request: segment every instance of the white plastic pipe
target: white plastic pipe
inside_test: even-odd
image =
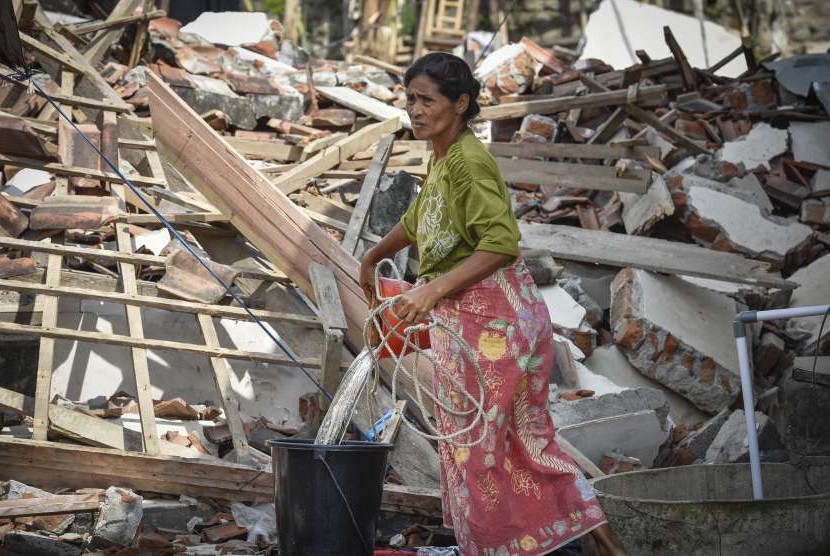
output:
[[[753,496],[755,500],[763,500],[763,487],[761,473],[760,456],[754,409],[752,370],[749,359],[747,337],[743,335],[736,338],[737,351],[740,371],[741,386],[743,397],[751,472]]]

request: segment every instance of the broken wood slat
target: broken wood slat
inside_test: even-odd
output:
[[[395,402],[392,416],[382,433],[379,442],[382,444],[394,444],[394,443],[402,422],[403,416],[406,410],[407,402],[404,400],[399,400]]]
[[[414,166],[423,164],[425,165],[427,161],[426,153],[414,156],[408,155],[390,157],[387,162],[386,166],[391,167],[398,168]],[[341,163],[338,167],[339,170],[348,171],[367,171],[371,166],[371,160],[349,160]]]
[[[685,89],[690,91],[696,89],[696,84],[695,73],[682,49],[673,34],[669,26],[664,26],[663,29],[665,41],[674,58],[677,62],[679,66],[681,76]]]
[[[123,183],[120,177],[116,174],[88,168],[70,166],[59,163],[51,163],[20,157],[9,156],[0,154],[0,164],[42,170],[63,176],[74,177],[82,177],[117,183]],[[165,181],[144,176],[128,176],[131,181],[136,185],[143,186],[166,186]]]
[[[43,338],[61,339],[124,346],[133,348],[170,350],[204,355],[208,356],[261,362],[293,367],[302,366],[309,369],[321,369],[321,363],[319,358],[302,358],[295,361],[285,356],[273,354],[225,348],[208,347],[203,345],[185,343],[167,340],[140,338],[122,335],[82,331],[57,327],[45,328],[37,326],[8,323],[0,323],[0,332],[8,334],[35,336]]]
[[[650,170],[631,170],[631,178],[617,178],[613,167],[539,161],[535,160],[516,160],[498,157],[495,159],[505,181],[516,183],[527,183],[543,185],[562,185],[584,189],[646,193],[648,186]]]
[[[627,158],[637,160],[646,160],[650,157],[659,158],[660,152],[658,147],[642,146],[630,146],[614,144],[572,144],[550,143],[546,144],[518,143],[501,143],[497,142],[488,144],[489,151],[495,156],[513,156],[526,159],[531,159],[537,157],[566,158],[594,159],[598,160]]]
[[[387,104],[381,101],[363,94],[349,87],[316,87],[316,91],[324,97],[352,110],[381,121],[398,118],[403,129],[412,129],[409,117],[405,110]]]
[[[98,511],[103,498],[102,494],[75,494],[73,495],[61,495],[37,498],[27,498],[12,500],[0,500],[0,518],[21,517],[67,514]]]
[[[150,194],[154,197],[160,198],[169,201],[189,210],[198,212],[213,213],[219,214],[212,205],[202,198],[196,197],[185,197],[174,192],[163,188],[154,187],[149,189],[145,192]],[[156,170],[152,170],[155,176]]]
[[[273,473],[246,466],[217,461],[189,460],[167,456],[151,456],[114,450],[47,442],[0,437],[0,479],[12,479],[46,488],[105,488],[116,485],[141,491],[243,502],[274,501],[274,478]],[[384,488],[382,508],[409,514],[436,517],[441,516],[441,498],[439,489],[409,487],[386,484]]]
[[[308,180],[320,174],[337,166],[356,153],[365,149],[374,143],[381,137],[400,129],[400,121],[396,118],[365,127],[357,132],[342,139],[311,158],[283,174],[272,182],[283,194],[290,194],[304,187]]]
[[[348,227],[346,223],[340,220],[318,213],[307,208],[303,208],[304,212],[315,222],[321,225],[329,227],[345,233]],[[364,230],[361,234],[360,239],[374,243],[378,243],[382,238],[379,236],[371,233]]]
[[[113,111],[120,113],[133,112],[133,106],[125,103],[114,103],[102,100],[92,99],[86,97],[62,94],[49,95],[54,100],[62,105],[66,105],[72,107],[79,107]]]
[[[42,55],[47,58],[59,63],[64,70],[71,70],[78,74],[84,75],[84,69],[68,56],[37,40],[21,32],[20,39],[23,44],[30,49]]]
[[[49,403],[49,430],[83,444],[93,446],[133,451],[142,451],[142,441],[140,432],[127,429],[103,419]],[[0,387],[0,406],[29,415],[33,412],[34,399],[19,393]],[[177,444],[159,439],[162,454],[191,458],[213,458],[208,455]]]
[[[376,189],[391,155],[395,137],[391,134],[381,140],[375,153],[361,187],[360,193],[343,239],[341,243],[343,247],[348,253],[355,255],[357,249],[359,237],[364,228],[369,209]]]
[[[224,138],[230,145],[244,156],[248,158],[254,158],[274,160],[282,162],[295,162],[299,160],[303,152],[303,147],[288,144],[280,141],[272,140],[259,140],[240,137],[226,136]]]
[[[347,133],[341,132],[337,132],[328,136],[310,141],[304,148],[301,158],[304,161],[316,153],[328,147],[333,145],[349,136]]]
[[[164,266],[166,258],[161,256],[132,253],[128,254],[119,252],[92,248],[51,244],[42,242],[5,237],[0,237],[0,247],[13,248],[24,250],[69,256],[77,256],[88,259],[115,262],[124,262],[147,265]],[[271,281],[285,282],[286,276],[280,272],[257,269],[231,267],[240,277],[253,278]]]
[[[111,45],[116,42],[124,29],[120,27],[107,29],[95,37],[93,43],[83,54],[83,59],[92,66],[96,66],[102,62],[104,56]],[[108,22],[134,14],[139,7],[142,6],[143,0],[120,0],[112,10],[106,20]]]
[[[617,107],[608,119],[603,122],[596,130],[594,134],[588,140],[589,145],[608,143],[617,132],[625,120],[627,115],[623,108]]]
[[[770,263],[745,258],[737,254],[712,250],[694,245],[647,237],[632,236],[604,231],[585,230],[570,226],[528,223],[520,223],[522,248],[547,249],[556,258],[614,266],[624,268],[629,266],[666,274],[695,276],[737,283],[743,283],[772,288],[793,289],[796,284],[770,274]]]
[[[70,29],[75,35],[82,35],[92,33],[106,29],[111,29],[117,27],[121,27],[129,24],[165,17],[166,14],[164,10],[154,10],[146,14],[109,18],[104,21],[89,23],[68,24],[66,28]]]
[[[231,436],[238,463],[246,463],[250,461],[250,450],[243,426],[242,416],[239,410],[239,403],[230,381],[232,370],[229,363],[226,359],[212,357],[210,358],[215,384],[222,400],[222,405]],[[206,347],[219,347],[219,341],[214,323],[210,315],[202,313],[197,316]]]
[[[147,140],[129,139],[119,138],[118,143],[119,148],[142,150],[155,150],[156,148],[155,141],[151,139]]]
[[[478,118],[486,120],[499,120],[515,118],[519,118],[529,114],[549,114],[566,111],[576,108],[607,107],[623,105],[630,102],[627,89],[602,93],[594,93],[581,96],[572,96],[541,100],[533,100],[507,103],[494,106],[487,106],[482,108]],[[656,101],[664,102],[667,98],[667,87],[663,85],[639,87],[635,102]]]
[[[404,76],[406,69],[366,55],[358,54],[353,57],[354,62],[370,65],[384,70],[391,74],[401,78]]]
[[[652,127],[656,130],[668,136],[676,143],[682,146],[690,149],[694,152],[700,154],[711,154],[708,149],[691,140],[670,126],[665,123],[653,113],[628,103],[625,107],[626,112],[633,118]]]
[[[238,320],[246,320],[250,317],[244,308],[226,305],[213,305],[162,297],[134,294],[133,295],[117,292],[100,291],[64,286],[52,286],[7,279],[0,279],[0,290],[11,291],[41,295],[55,295],[146,307],[150,307],[163,310],[193,314],[205,314],[216,317]],[[322,322],[316,317],[289,313],[255,309],[250,310],[256,317],[269,322],[286,322],[310,328],[321,328]]]
[[[325,343],[323,347],[321,358],[322,362],[322,371],[321,382],[325,391],[333,396],[339,387],[341,378],[340,370],[341,366],[344,334],[348,327],[333,272],[319,263],[311,263],[309,273],[316,303],[320,313],[325,335]],[[326,410],[329,401],[321,394],[321,407]]]
[[[218,212],[198,212],[196,213],[184,213],[164,214],[165,219],[174,224],[199,223],[215,223],[228,222],[230,217]],[[155,215],[151,214],[128,214],[119,217],[119,221],[135,225],[161,223]]]

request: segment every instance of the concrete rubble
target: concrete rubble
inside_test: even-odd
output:
[[[333,14],[332,20],[355,23],[354,34],[329,46],[327,59],[304,47],[332,23],[289,26],[261,12],[200,12],[179,21],[156,9],[144,15],[138,0],[119,0],[107,22],[78,3],[65,7],[81,17],[43,11],[22,30],[60,52],[24,47],[37,72],[33,79],[62,105],[85,134],[139,184],[152,209],[129,190],[42,97],[16,85],[0,87],[0,489],[0,511],[33,497],[44,507],[83,499],[86,510],[0,519],[0,552],[78,554],[92,550],[128,553],[251,554],[274,551],[276,536],[269,440],[313,437],[326,407],[306,377],[273,344],[274,335],[318,377],[341,371],[358,350],[354,299],[327,301],[291,263],[319,256],[297,248],[333,238],[344,247],[325,264],[344,269],[397,223],[427,177],[432,146],[387,119],[406,112],[403,76],[418,37],[403,37],[397,14]],[[752,48],[730,29],[691,16],[633,0],[604,0],[585,6],[582,42],[554,45],[472,30],[447,41],[476,58],[495,37],[476,70],[483,114],[472,125],[501,165],[520,226],[546,230],[522,255],[550,311],[556,349],[550,376],[550,413],[559,435],[605,474],[661,467],[747,461],[747,441],[732,323],[737,312],[825,304],[830,301],[830,128],[824,74],[827,54],[784,56],[758,65]],[[830,328],[819,317],[765,322],[749,330],[762,457],[767,461],[792,461],[825,469],[830,433],[815,411],[830,402]],[[437,452],[432,444],[400,426],[388,460],[379,546],[455,539],[442,526]],[[262,191],[287,215],[292,209],[311,219],[275,231],[275,257],[236,204]],[[182,118],[207,124],[186,129],[188,147],[170,153],[150,86],[155,75],[168,85]],[[266,322],[266,334],[156,220],[154,210],[171,220],[192,249]],[[220,172],[223,188],[207,189],[199,173],[215,159],[233,162]],[[418,251],[406,248],[393,261],[409,281],[417,277]],[[361,439],[375,416],[361,405],[347,437]],[[338,303],[349,319],[345,330],[327,321],[332,312],[315,302]],[[378,402],[390,415],[397,402],[381,385]],[[396,135],[382,161],[377,145],[389,132]],[[48,393],[43,392],[43,364],[51,369]],[[225,187],[238,196],[229,202],[217,194]],[[380,54],[385,41],[404,49]],[[810,370],[817,349],[819,373]]]

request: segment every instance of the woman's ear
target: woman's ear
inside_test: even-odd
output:
[[[466,93],[461,94],[456,102],[455,110],[457,115],[462,115],[466,113],[469,107],[470,103],[470,95]]]

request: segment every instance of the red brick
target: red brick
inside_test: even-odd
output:
[[[699,374],[701,382],[705,384],[712,384],[714,380],[715,374],[715,363],[710,357],[705,357],[701,363]]]
[[[627,319],[624,321],[626,323],[622,333],[615,335],[616,342],[620,347],[632,348],[638,344],[644,338],[644,325],[641,320]]]

